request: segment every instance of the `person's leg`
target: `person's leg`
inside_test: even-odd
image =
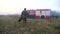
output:
[[[24,21],[25,21],[26,24],[27,22],[27,18],[26,17]]]
[[[27,18],[25,16],[23,19],[23,23],[27,23]]]
[[[24,27],[27,22],[26,16],[25,18],[24,16],[23,23],[23,25]]]

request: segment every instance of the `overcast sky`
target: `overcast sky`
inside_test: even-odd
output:
[[[59,8],[60,10],[60,0],[0,0],[0,14],[20,14],[23,9],[23,8],[32,9],[43,9],[48,8],[49,9],[56,10],[60,11]]]

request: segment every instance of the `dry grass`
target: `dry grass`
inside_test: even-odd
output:
[[[56,19],[55,18],[47,19],[28,19],[27,23],[28,22],[29,23],[24,24],[26,25],[24,27],[22,21],[21,22],[17,22],[17,21],[19,18],[20,17],[12,16],[2,16],[4,17],[0,17],[0,34],[60,34],[60,18]]]

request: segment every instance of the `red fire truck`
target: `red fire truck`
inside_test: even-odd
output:
[[[29,16],[35,18],[50,18],[51,14],[51,9],[37,9],[35,10],[28,10]]]

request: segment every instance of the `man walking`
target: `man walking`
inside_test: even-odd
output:
[[[26,9],[25,7],[23,11],[22,10],[21,18],[17,21],[21,22],[19,21],[23,20],[23,23],[27,23],[27,18],[29,15],[29,14]]]

